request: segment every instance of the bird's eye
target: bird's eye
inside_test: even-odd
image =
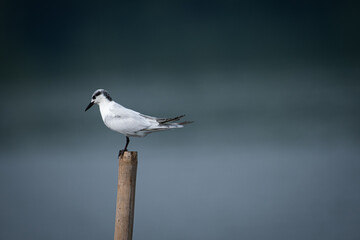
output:
[[[97,97],[93,96],[92,99],[95,99]]]

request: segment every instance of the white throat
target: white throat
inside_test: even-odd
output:
[[[110,109],[113,103],[114,103],[113,101],[109,101],[105,100],[106,101],[103,101],[98,104],[99,106],[100,111],[103,121],[105,118],[105,117],[109,115],[110,113],[111,115]]]

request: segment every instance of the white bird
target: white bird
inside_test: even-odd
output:
[[[160,118],[148,116],[124,107],[112,100],[112,99],[107,91],[103,89],[98,89],[93,93],[91,101],[85,110],[86,112],[89,108],[98,103],[102,119],[105,125],[112,130],[120,133],[126,136],[126,144],[123,150],[120,150],[119,155],[126,151],[130,141],[129,137],[143,137],[149,134],[149,133],[177,128],[182,128],[186,124],[193,123],[188,121],[178,123],[174,122],[185,116],[186,115],[182,115],[172,118]]]

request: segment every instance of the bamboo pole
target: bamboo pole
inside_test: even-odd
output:
[[[137,152],[133,151],[125,151],[119,158],[118,182],[117,191],[116,211],[115,226],[114,240],[132,240],[133,226],[134,217],[135,195],[136,177],[137,167]]]

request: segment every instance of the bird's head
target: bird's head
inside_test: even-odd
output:
[[[111,101],[112,101],[112,99],[107,91],[103,89],[97,89],[93,94],[91,100],[89,104],[86,108],[85,111],[86,111],[90,108],[95,104],[99,104],[106,101],[106,102]]]

